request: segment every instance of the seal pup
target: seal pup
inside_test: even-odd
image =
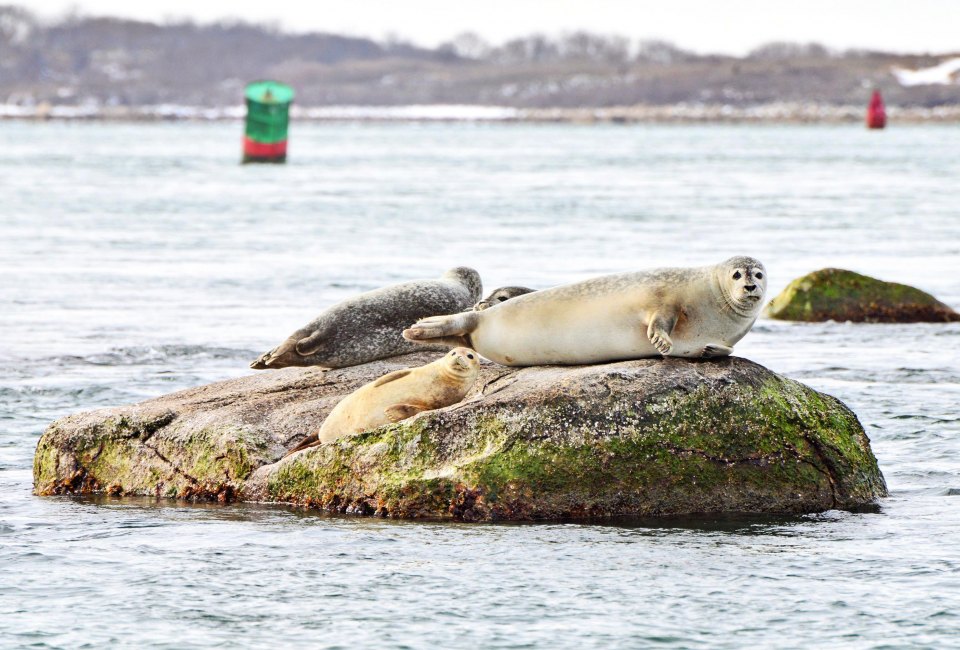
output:
[[[531,288],[516,286],[508,286],[496,289],[480,301],[475,304],[473,308],[474,311],[481,311],[512,298],[537,291]]]
[[[407,340],[469,346],[491,360],[511,367],[547,364],[585,364],[659,356],[702,358],[730,355],[734,344],[749,331],[759,314],[766,287],[766,273],[762,263],[751,257],[733,257],[717,265],[692,268],[666,268],[605,276],[518,296],[485,310],[426,318],[402,332]]]
[[[444,407],[460,402],[476,381],[479,370],[479,356],[471,349],[458,347],[433,362],[419,367],[394,371],[361,387],[341,400],[330,413],[316,433],[309,436],[285,455],[335,440],[341,437],[353,435],[408,418],[420,412]]]
[[[277,347],[263,354],[249,365],[254,369],[274,369],[292,366],[321,366],[329,368],[347,367],[423,349],[402,339],[402,329],[411,322],[429,315],[470,309],[482,294],[482,284],[478,271],[467,267],[457,267],[447,271],[438,279],[416,280],[372,290],[347,299],[328,308],[306,326],[296,331]],[[434,346],[435,351],[445,350],[448,346]]]

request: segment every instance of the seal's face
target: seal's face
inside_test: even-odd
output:
[[[748,257],[736,257],[728,260],[721,265],[719,269],[721,285],[728,303],[736,312],[746,316],[755,314],[759,310],[763,300],[767,284],[766,271],[763,265],[758,260]]]
[[[475,377],[479,370],[479,356],[474,350],[464,347],[457,347],[447,353],[445,357],[447,368],[458,377],[468,378],[472,376]]]
[[[524,287],[502,287],[494,291],[488,296],[474,306],[474,311],[481,311],[497,305],[510,299],[518,296],[533,292],[535,290]]]

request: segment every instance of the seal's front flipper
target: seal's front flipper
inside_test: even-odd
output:
[[[297,340],[294,347],[296,353],[302,356],[308,356],[317,353],[326,347],[325,332],[315,331],[308,336]]]
[[[384,412],[391,422],[398,422],[413,416],[420,412],[430,410],[426,407],[412,404],[396,404],[386,408]]]
[[[650,319],[647,331],[647,336],[651,344],[664,356],[668,355],[674,345],[670,335],[677,321],[677,315],[666,312],[656,312]]]
[[[294,453],[310,447],[316,446],[320,445],[318,433],[313,433],[308,436],[295,447],[287,452],[282,458],[286,458]]]
[[[719,344],[707,344],[704,348],[701,354],[701,358],[712,358],[724,356],[728,356],[733,352],[733,348]]]
[[[447,339],[466,336],[475,329],[479,316],[479,312],[465,312],[451,315],[429,317],[421,320],[402,332],[404,338],[411,341],[427,341],[434,343],[435,339]],[[449,343],[448,339],[444,340],[443,343]],[[456,338],[457,342],[462,339]]]

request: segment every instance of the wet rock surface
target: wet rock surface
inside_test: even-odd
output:
[[[347,513],[476,521],[550,519],[713,512],[809,512],[863,506],[886,494],[885,484],[857,416],[837,400],[738,357],[698,362],[679,359],[648,359],[591,366],[511,368],[486,363],[465,402],[283,458],[284,452],[318,427],[337,401],[363,384],[393,370],[433,361],[437,353],[418,353],[343,369],[291,368],[198,387],[128,406],[72,415],[52,423],[38,444],[33,468],[36,494],[109,493],[214,500],[276,501]]]
[[[765,315],[773,319],[810,322],[839,321],[890,323],[941,322],[960,321],[960,314],[930,295],[911,286],[880,280],[843,269],[828,268],[816,271],[794,280],[766,306]]]

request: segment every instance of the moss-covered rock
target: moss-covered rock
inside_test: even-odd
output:
[[[830,320],[839,321],[900,323],[917,322],[945,322],[960,321],[960,314],[928,294],[911,286],[883,281],[847,270],[827,268],[806,275],[793,281],[766,306],[765,316],[781,320],[821,322]]]
[[[33,470],[37,494],[99,492],[228,500],[235,499],[295,503],[339,512],[469,520],[514,520],[720,512],[809,512],[865,505],[886,494],[884,481],[857,417],[840,402],[738,357],[700,362],[675,359],[651,359],[592,366],[513,369],[486,363],[473,394],[463,403],[277,460],[287,449],[316,428],[339,399],[367,381],[397,368],[423,364],[434,355],[416,354],[334,371],[293,368],[210,385],[126,407],[71,416],[53,423],[39,442]]]

